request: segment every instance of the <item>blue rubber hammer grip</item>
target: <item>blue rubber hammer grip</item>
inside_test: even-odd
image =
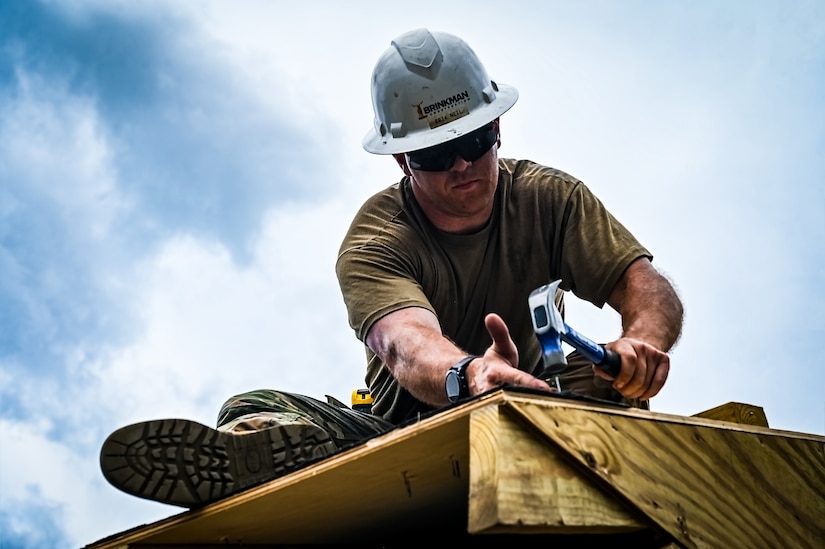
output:
[[[565,333],[561,334],[561,339],[575,348],[581,353],[609,375],[615,379],[621,370],[621,357],[614,352],[580,334],[570,327],[565,324]]]

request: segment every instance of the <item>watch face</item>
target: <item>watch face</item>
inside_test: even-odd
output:
[[[452,402],[455,402],[460,397],[461,389],[461,382],[458,373],[454,370],[449,370],[446,379],[446,391],[448,399]]]

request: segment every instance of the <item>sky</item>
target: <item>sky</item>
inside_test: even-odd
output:
[[[392,159],[365,153],[360,142],[373,123],[369,80],[376,60],[396,35],[420,27],[457,34],[474,48],[493,79],[517,87],[521,98],[502,119],[502,156],[529,159],[566,171],[584,182],[654,255],[654,264],[673,281],[686,307],[683,336],[672,352],[669,382],[650,405],[658,412],[688,416],[732,401],[762,406],[772,428],[825,435],[825,101],[825,3],[817,1],[473,1],[394,3],[124,0],[0,0],[0,545],[5,548],[81,547],[126,529],[177,514],[182,509],[125,495],[105,482],[98,465],[99,446],[111,431],[137,421],[178,417],[213,425],[222,402],[234,394],[257,388],[274,388],[348,401],[352,390],[364,386],[365,352],[349,327],[334,271],[337,248],[361,202],[401,177]],[[615,312],[567,297],[567,322],[592,340],[614,340],[621,326]]]

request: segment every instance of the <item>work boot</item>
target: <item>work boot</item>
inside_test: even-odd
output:
[[[100,464],[104,477],[116,488],[138,497],[184,507],[193,507],[208,503],[289,473],[336,452],[337,448],[327,432],[316,426],[304,424],[288,424],[240,434],[218,431],[196,422],[180,419],[162,419],[133,424],[119,429],[106,438],[100,453]]]

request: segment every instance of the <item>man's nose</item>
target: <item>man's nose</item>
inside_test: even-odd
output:
[[[469,168],[473,163],[464,159],[461,155],[457,154],[452,166],[451,165],[450,171],[462,172]]]

